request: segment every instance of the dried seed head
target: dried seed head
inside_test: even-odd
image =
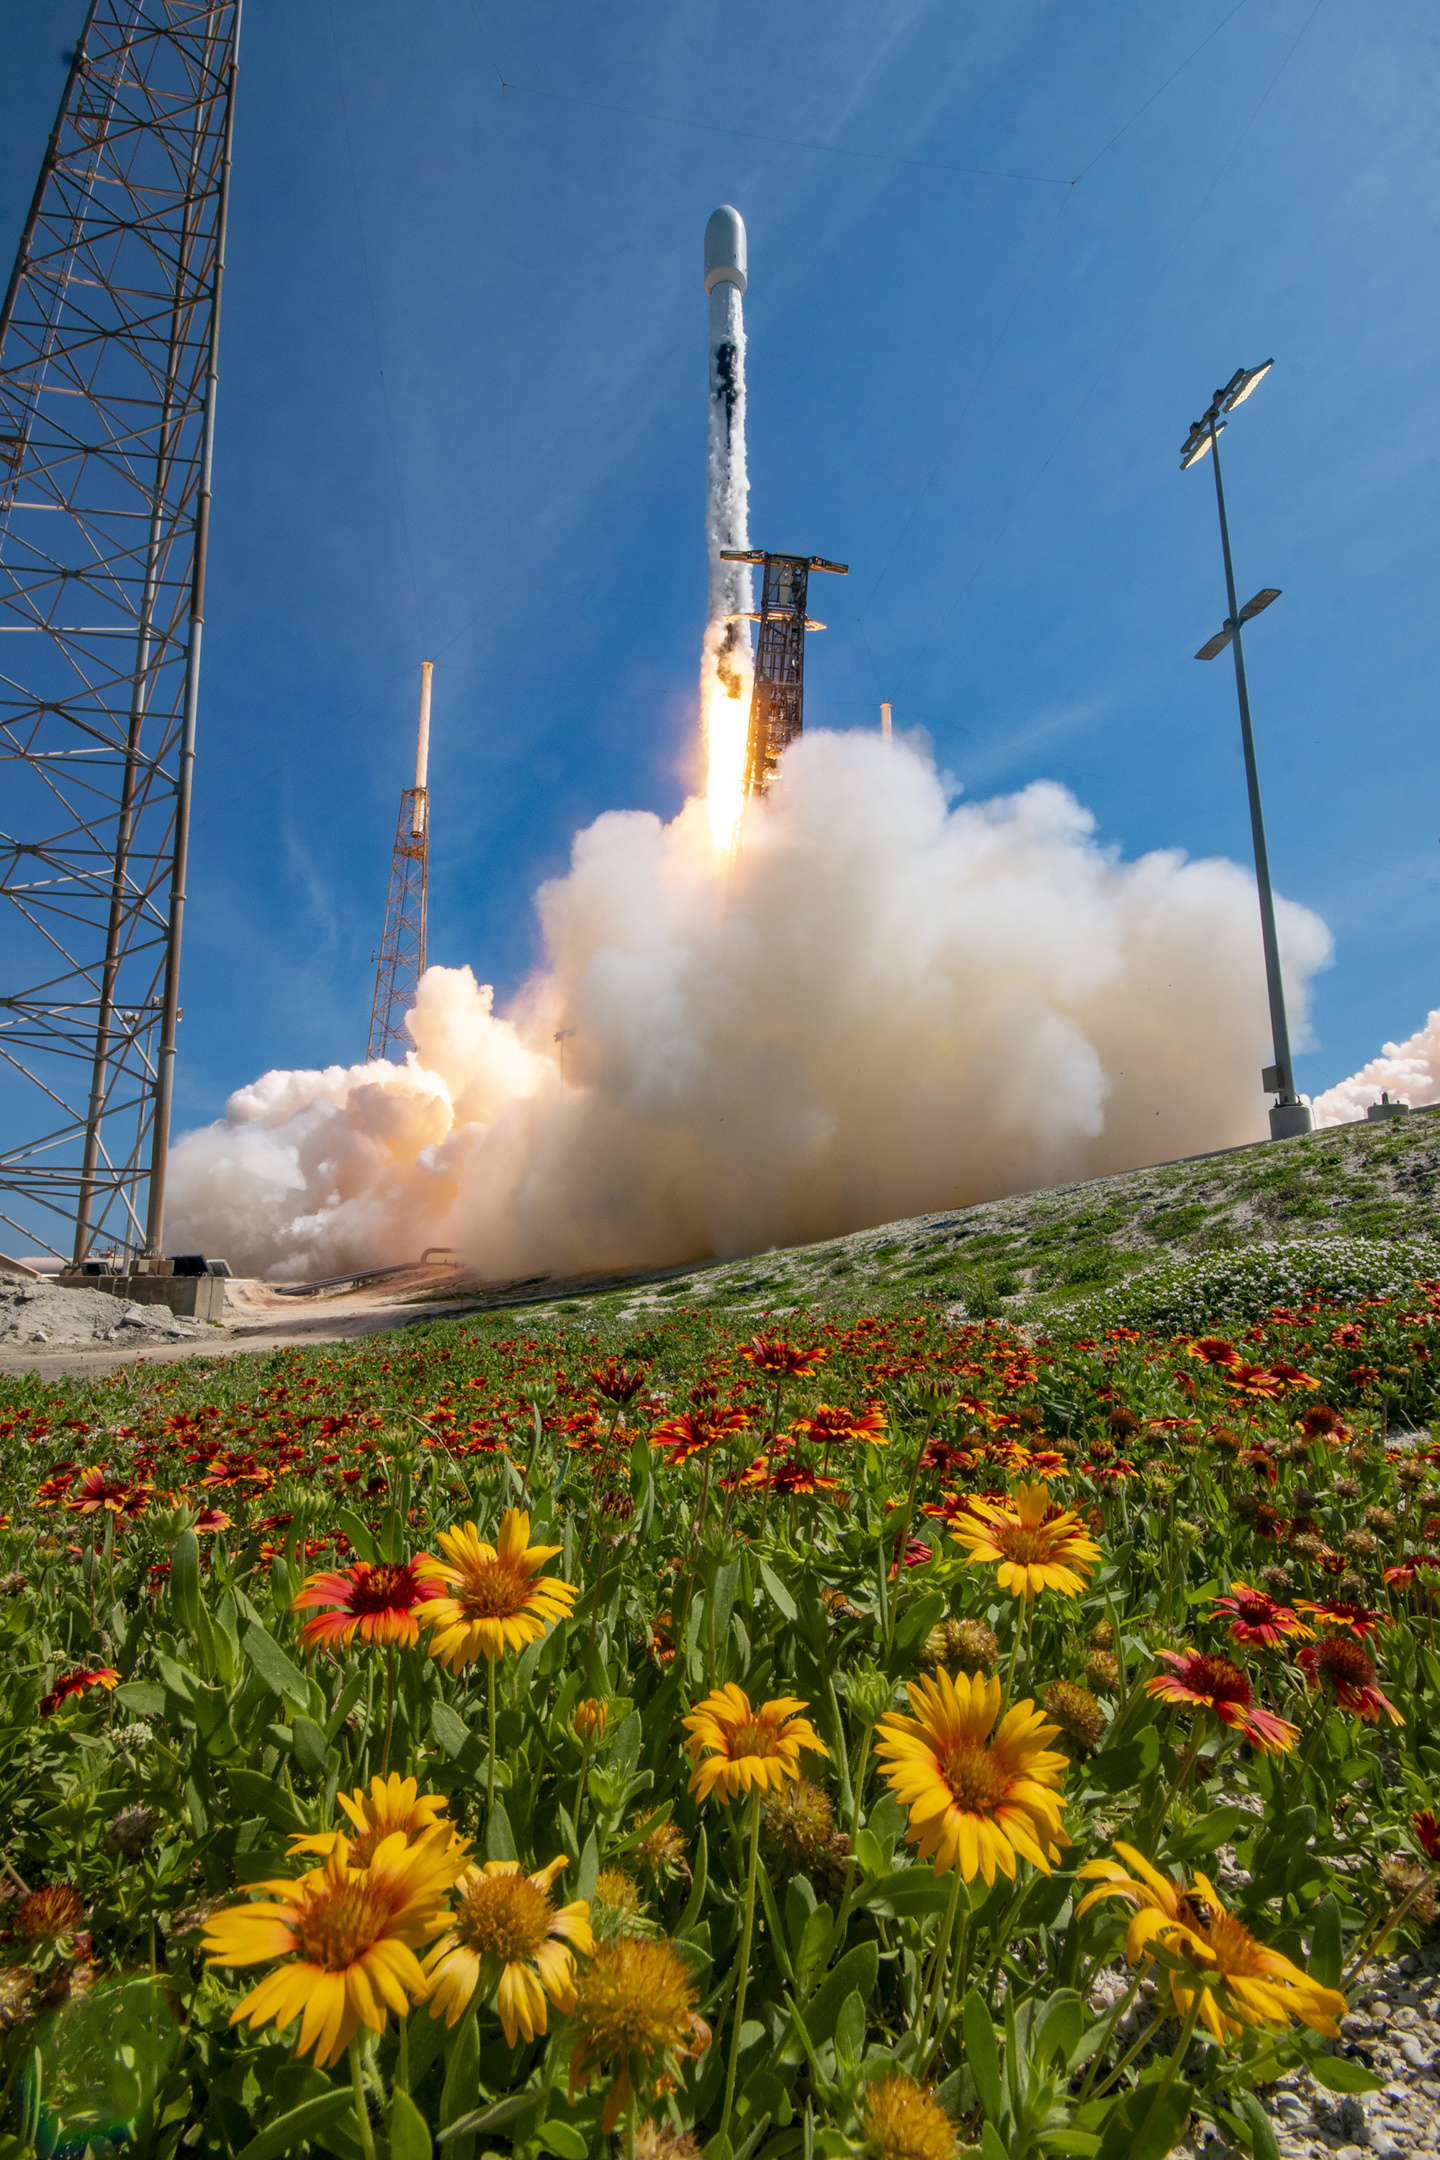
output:
[[[1277,1601],[1282,1600],[1290,1595],[1292,1587],[1289,1571],[1283,1566],[1277,1564],[1261,1570],[1260,1579],[1261,1585],[1269,1596]]]
[[[1348,1476],[1335,1480],[1334,1490],[1337,1497],[1348,1502],[1352,1502],[1360,1498],[1362,1490],[1359,1480]]]
[[[1120,1666],[1118,1658],[1110,1651],[1094,1650],[1088,1656],[1085,1667],[1086,1679],[1091,1689],[1098,1693],[1117,1694],[1120,1683]]]
[[[1422,1487],[1427,1482],[1429,1474],[1429,1466],[1411,1457],[1403,1460],[1396,1465],[1395,1474],[1397,1481],[1402,1487],[1413,1490]]]
[[[1107,1618],[1099,1621],[1090,1633],[1089,1642],[1093,1649],[1108,1651],[1114,1649],[1115,1635],[1111,1621]]]
[[[1363,1605],[1367,1602],[1369,1594],[1369,1586],[1363,1576],[1353,1572],[1348,1572],[1340,1577],[1336,1585],[1336,1596],[1341,1602]]]
[[[1096,1697],[1087,1689],[1067,1681],[1059,1681],[1042,1692],[1042,1703],[1046,1712],[1069,1738],[1088,1748],[1097,1746],[1105,1731],[1106,1721]]]
[[[137,1859],[151,1844],[162,1819],[158,1810],[138,1803],[123,1809],[114,1819],[104,1841],[106,1851],[130,1861]]]
[[[836,1831],[833,1806],[823,1790],[802,1778],[787,1783],[780,1791],[768,1794],[761,1809],[761,1843],[779,1855],[788,1874],[804,1874],[822,1901],[842,1894],[850,1840]]]
[[[1362,1528],[1355,1528],[1345,1533],[1342,1542],[1344,1550],[1353,1557],[1363,1560],[1372,1560],[1381,1550],[1380,1540],[1370,1531]]]
[[[1000,1652],[998,1638],[985,1623],[977,1620],[961,1621],[950,1619],[937,1625],[927,1637],[924,1649],[924,1662],[973,1675],[979,1673],[989,1676],[998,1666]]]
[[[1413,1898],[1407,1917],[1423,1927],[1433,1921],[1436,1911],[1436,1885],[1428,1870],[1419,1863],[1401,1855],[1388,1855],[1381,1858],[1379,1869],[1382,1886],[1387,1894],[1393,1913]]]
[[[1372,1531],[1382,1536],[1392,1536],[1398,1527],[1397,1518],[1391,1510],[1381,1505],[1373,1505],[1366,1509],[1364,1518],[1366,1526]]]

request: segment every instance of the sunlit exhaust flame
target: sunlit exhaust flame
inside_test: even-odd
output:
[[[702,680],[702,701],[707,763],[707,806],[712,843],[718,853],[728,858],[735,852],[744,802],[744,786],[751,688],[748,643],[733,642],[733,626],[713,624],[707,637]]]

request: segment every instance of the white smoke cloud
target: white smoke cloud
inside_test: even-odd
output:
[[[1440,1101],[1440,1011],[1431,1011],[1425,1026],[1403,1043],[1387,1042],[1380,1056],[1368,1062],[1359,1072],[1316,1097],[1312,1107],[1316,1126],[1336,1125],[1364,1119],[1368,1107],[1380,1100],[1382,1092],[1415,1108]]]
[[[224,1120],[183,1137],[171,1155],[171,1245],[227,1255],[235,1269],[289,1277],[414,1257],[428,1244],[450,1244],[492,1276],[672,1262],[805,1241],[908,1215],[1264,1136],[1260,1069],[1270,1056],[1253,878],[1233,864],[1159,851],[1128,864],[1095,842],[1092,819],[1062,787],[1042,781],[1009,798],[952,807],[930,757],[915,742],[816,732],[793,746],[767,799],[749,804],[737,859],[717,859],[700,799],[667,825],[649,813],[608,813],[576,837],[570,870],[537,896],[548,961],[503,1017],[468,969],[430,968],[408,1023],[415,1046],[406,1061],[267,1075],[231,1098]],[[1330,936],[1314,913],[1279,902],[1280,934],[1298,1035],[1309,976],[1329,958]],[[569,1029],[562,1086],[553,1035]]]

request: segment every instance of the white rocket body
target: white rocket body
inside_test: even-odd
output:
[[[741,617],[754,606],[751,566],[721,560],[721,550],[748,548],[748,483],[745,442],[745,339],[742,298],[747,283],[745,226],[738,212],[726,205],[712,214],[705,231],[705,285],[709,300],[709,416],[706,519],[709,566],[708,615],[702,665],[702,703],[709,753],[709,789],[713,834],[718,846],[732,846],[743,793],[744,740],[753,671],[749,623]]]

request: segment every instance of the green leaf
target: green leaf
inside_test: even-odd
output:
[[[1003,2093],[998,2046],[988,2005],[977,1989],[971,1989],[965,2000],[962,2012],[962,2027],[967,2062],[974,2077],[981,2103],[988,2118],[998,2123],[1004,2111]]]
[[[308,1717],[296,1714],[292,1722],[293,1754],[296,1765],[306,1776],[323,1780],[328,1766],[328,1746],[324,1732]]]
[[[852,2066],[858,2065],[863,2047],[866,2025],[866,2016],[863,2002],[858,1992],[853,1991],[845,1998],[836,2022],[834,2041],[837,2056]]]
[[[857,1992],[864,2003],[873,1990],[878,1974],[879,1949],[877,1942],[869,1941],[856,1946],[840,1959],[804,2008],[805,2026],[813,2047],[818,2048],[833,2038],[842,2008],[851,1992]]]
[[[183,1625],[192,1633],[197,1629],[200,1606],[200,1565],[198,1540],[193,1530],[187,1529],[180,1534],[171,1550],[168,1589],[170,1601]]]
[[[920,1643],[944,1614],[948,1601],[941,1592],[929,1592],[909,1605],[900,1616],[895,1630],[895,1649],[899,1652],[910,1650]]]
[[[794,1622],[798,1616],[798,1608],[793,1598],[773,1570],[765,1560],[759,1559],[759,1570],[761,1579],[770,1598],[786,1622]]]
[[[337,2121],[353,2104],[353,2095],[348,2087],[336,2087],[301,2103],[261,2130],[257,2136],[241,2148],[236,2160],[272,2160],[272,2156],[285,2154]],[[427,2157],[429,2152],[427,2132]]]
[[[290,1658],[258,1622],[247,1624],[242,1640],[242,1647],[251,1664],[273,1694],[293,1702],[301,1710],[309,1705],[309,1684]]]
[[[439,2142],[443,2143],[455,2137],[497,2127],[511,2120],[535,2104],[534,2092],[524,2091],[472,2112],[448,2124],[439,2134]]]
[[[513,1834],[507,1813],[503,1803],[497,1800],[487,1825],[486,1840],[486,1857],[488,1861],[510,1861],[518,1858]]]
[[[469,1729],[455,1711],[438,1697],[431,1706],[430,1730],[441,1749],[453,1760],[458,1760],[471,1740]]]
[[[1234,2093],[1236,2110],[1243,2119],[1250,2133],[1251,2150],[1257,2160],[1280,2160],[1279,2147],[1271,2119],[1253,2091],[1241,2089]]]
[[[638,1762],[643,1733],[642,1721],[638,1711],[631,1711],[616,1731],[610,1758],[610,1773],[622,1783],[633,1775]]]
[[[350,1508],[342,1507],[336,1511],[334,1519],[336,1524],[346,1535],[359,1558],[372,1566],[379,1562],[381,1556],[373,1534],[366,1523]]]
[[[1137,2084],[1108,2117],[1098,2148],[1097,2160],[1166,2160],[1188,2122],[1194,2095],[1191,2087],[1177,2078],[1156,2108],[1157,2087],[1171,2065],[1164,2061]]]
[[[308,1827],[283,1784],[258,1771],[234,1767],[226,1773],[230,1792],[244,1815],[256,1816],[273,1827],[292,1834],[301,1834]]]
[[[473,1997],[470,2009],[461,2021],[449,2054],[440,2103],[441,2140],[460,2135],[461,2143],[457,2150],[458,2160],[473,2150],[473,2136],[463,2135],[479,2126],[474,2119],[479,2093],[479,2042]]]
[[[1136,1785],[1153,1771],[1158,1761],[1160,1741],[1158,1729],[1153,1725],[1148,1727],[1131,1743],[1101,1751],[1087,1766],[1084,1779],[1089,1785],[1107,1792],[1124,1791]]]
[[[698,1926],[708,1880],[708,1838],[703,1824],[698,1834],[691,1891],[675,1933],[676,1940],[683,1940]]]
[[[1332,1990],[1337,1987],[1343,1970],[1343,1946],[1341,1916],[1337,1900],[1332,1893],[1327,1893],[1313,1909],[1313,1931],[1308,1966],[1309,1976]]]
[[[575,1898],[586,1901],[592,1900],[599,1871],[599,1850],[596,1835],[592,1829],[581,1852],[575,1887]]]
[[[392,2098],[389,2121],[390,2160],[432,2160],[433,2146],[429,2126],[411,2098],[404,2092],[397,2089]]]
[[[983,2125],[980,2149],[984,2160],[1009,2160],[1007,2149],[997,2130],[988,2119]]]
[[[1309,2061],[1308,2066],[1315,2080],[1328,2090],[1341,2094],[1355,2094],[1378,2091],[1383,2087],[1383,2080],[1373,2075],[1358,2062],[1346,2057],[1318,2055]]]
[[[114,1700],[137,1717],[158,1716],[164,1712],[166,1701],[165,1690],[150,1683],[134,1682],[116,1688]]]
[[[536,2134],[538,2142],[543,2149],[556,2156],[558,2160],[586,2160],[588,2149],[587,2141],[577,2128],[561,2119],[544,2123]],[[394,2155],[392,2150],[392,2160],[401,2160],[401,2156]]]

